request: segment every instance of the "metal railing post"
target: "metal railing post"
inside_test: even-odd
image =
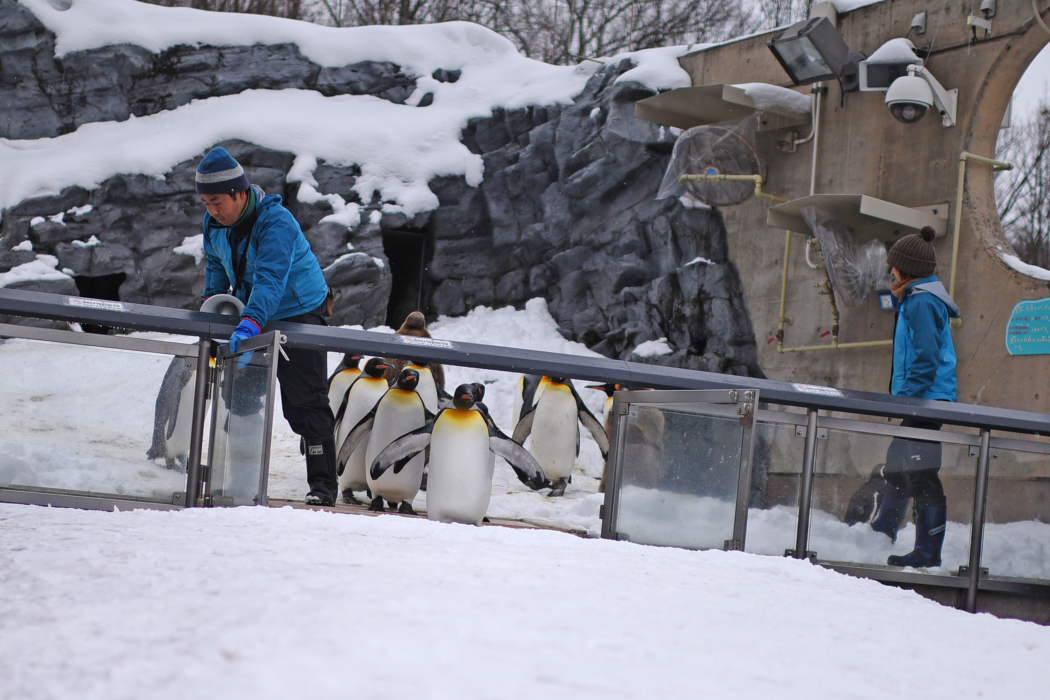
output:
[[[190,437],[190,449],[186,465],[187,478],[186,495],[186,507],[196,507],[199,496],[200,466],[201,461],[209,368],[211,354],[214,341],[206,338],[200,339],[195,378],[194,397]]]
[[[989,477],[989,450],[990,432],[987,428],[981,431],[981,440],[975,487],[968,570],[969,581],[967,593],[965,609],[970,612],[975,612],[980,575],[983,534],[983,528],[986,515],[987,489]]]
[[[817,409],[809,409],[807,416],[807,431],[805,441],[798,507],[798,519],[795,550],[794,554],[795,558],[803,559],[807,557],[809,527],[816,440],[817,434]]]

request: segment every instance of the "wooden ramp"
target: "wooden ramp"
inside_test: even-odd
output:
[[[392,516],[410,518],[427,518],[426,511],[419,510],[416,515],[403,514],[392,510],[380,512],[369,511],[367,505],[338,504],[331,506],[317,506],[307,505],[301,501],[270,498],[268,502],[269,506],[274,508],[289,507],[298,509],[321,510],[337,513],[372,516]],[[584,538],[588,537],[587,531],[581,529],[558,527],[538,521],[527,519],[486,518],[483,527],[491,526],[559,531]]]

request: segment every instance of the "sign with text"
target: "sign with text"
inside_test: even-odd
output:
[[[1019,302],[1014,308],[1006,328],[1005,342],[1008,352],[1012,355],[1031,355],[1050,354],[1050,298]]]

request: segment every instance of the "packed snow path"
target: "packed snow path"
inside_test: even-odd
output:
[[[1049,680],[1050,628],[964,613],[878,583],[846,577],[802,561],[746,554],[657,548],[535,530],[439,524],[416,518],[347,516],[317,511],[258,508],[104,512],[0,504],[0,698],[183,698],[189,695],[229,698],[343,697],[466,698],[869,698],[879,700],[908,693],[933,699],[1043,697]]]

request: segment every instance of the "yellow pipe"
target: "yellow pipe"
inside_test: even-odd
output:
[[[755,184],[755,196],[770,201],[778,203],[786,203],[788,200],[765,193],[761,188],[763,181],[762,175],[738,175],[716,174],[686,174],[679,177],[679,182],[688,180],[695,181],[753,181]]]
[[[841,343],[810,346],[805,346],[783,349],[782,352],[800,352],[826,350],[832,350],[853,348],[872,347],[890,346],[894,342],[891,340],[881,340],[877,341],[872,341],[845,343]]]

